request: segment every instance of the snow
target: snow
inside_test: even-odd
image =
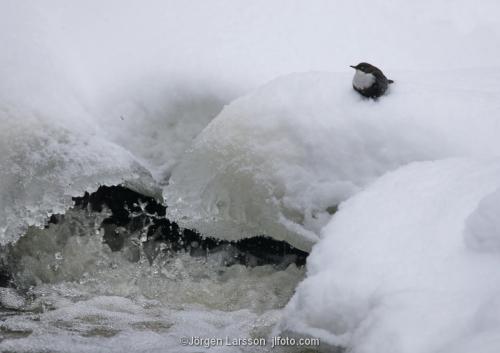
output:
[[[496,252],[500,251],[500,219],[498,218],[500,203],[500,189],[482,199],[476,210],[466,219],[465,239],[467,246],[477,251],[488,252]]]
[[[26,230],[28,225],[44,225],[51,213],[62,213],[73,204],[71,197],[89,191],[95,190],[101,184],[111,185],[125,183],[137,190],[148,193],[154,193],[155,188],[149,172],[135,162],[131,155],[112,143],[70,128],[49,119],[44,120],[15,110],[1,111],[3,128],[0,132],[0,165],[4,166],[0,171],[0,198],[2,202],[2,208],[0,212],[0,243],[4,244],[15,240]]]
[[[97,106],[100,127],[108,140],[112,141],[130,151],[152,174],[156,181],[163,184],[167,182],[172,169],[178,161],[179,157],[190,144],[195,136],[199,134],[212,118],[218,114],[226,102],[234,97],[231,89],[225,88],[215,83],[199,81],[187,81],[176,78],[165,78],[152,77],[132,83],[124,84],[125,88],[113,90],[105,94],[105,99]]]
[[[93,83],[81,65],[67,32],[60,29],[67,20],[64,16],[58,19],[57,12],[23,2],[6,1],[1,4],[0,41],[7,49],[0,57],[0,198],[0,243],[4,244],[18,239],[30,225],[42,226],[52,213],[62,213],[73,204],[71,197],[81,195],[86,191],[92,191],[102,184],[111,185],[123,183],[146,194],[160,196],[159,184],[168,179],[169,170],[189,142],[221,108],[228,97],[227,89],[213,83],[174,81],[171,77],[150,79],[139,87],[133,73],[106,86],[106,75],[94,77]]]
[[[350,197],[381,175],[413,161],[430,160],[459,155],[495,155],[500,151],[497,136],[500,126],[500,101],[496,98],[500,92],[500,71],[493,73],[477,71],[461,74],[461,80],[468,80],[469,87],[493,81],[497,82],[480,90],[455,88],[451,73],[434,73],[433,77],[423,78],[411,73],[397,73],[398,83],[391,87],[389,94],[378,101],[364,99],[347,87],[351,75],[320,72],[293,74],[276,80],[230,104],[201,133],[173,171],[169,185],[164,191],[169,216],[177,220],[183,226],[197,229],[203,233],[229,239],[265,234],[285,240],[300,248],[307,249],[318,240],[319,231],[330,218],[329,210]]]
[[[500,160],[451,159],[432,162],[413,163],[379,179],[369,187],[341,205],[339,211],[322,231],[323,238],[314,248],[308,260],[308,274],[287,306],[282,328],[318,336],[330,344],[348,346],[355,352],[409,352],[467,352],[473,347],[474,352],[492,352],[500,341],[499,301],[500,283],[498,253],[485,252],[466,241],[471,232],[471,220],[493,208],[498,209],[498,203],[493,203],[492,194],[500,184]],[[478,235],[486,228],[472,225]]]
[[[70,191],[60,187],[53,188],[67,195],[80,192],[98,183],[115,183],[135,173],[137,163],[150,173],[158,184],[165,185],[180,156],[192,140],[229,101],[279,75],[300,71],[319,70],[352,73],[348,65],[368,59],[399,79],[404,72],[417,70],[422,83],[437,89],[447,88],[451,80],[434,80],[432,70],[460,70],[460,77],[452,80],[457,87],[477,89],[484,93],[474,104],[495,94],[496,79],[469,80],[462,78],[464,68],[493,67],[497,64],[500,30],[495,1],[484,1],[480,7],[471,1],[459,1],[450,6],[447,1],[432,2],[432,12],[425,3],[388,6],[384,1],[334,3],[322,0],[307,3],[295,1],[215,1],[203,3],[153,0],[146,5],[137,1],[88,1],[69,4],[65,1],[51,0],[45,2],[4,0],[1,5],[0,40],[5,50],[0,57],[0,117],[6,146],[26,125],[30,115],[40,122],[39,138],[52,139],[58,127],[89,147],[88,155],[80,142],[60,147],[67,155],[84,158],[80,166],[109,147],[115,151],[87,169],[87,174],[97,173],[95,177]],[[263,226],[254,224],[256,211],[239,211],[235,219],[235,238],[263,230],[275,231],[277,237],[285,238],[284,232],[294,228],[296,243],[307,249],[316,240],[320,228],[328,219],[323,209],[339,199],[344,199],[363,183],[356,179],[371,180],[380,165],[362,167],[370,170],[342,186],[333,186],[320,175],[315,181],[326,184],[324,189],[311,184],[310,196],[296,195],[282,199],[285,204],[279,213],[272,204],[269,211],[277,216],[285,212],[280,222],[262,219]],[[35,211],[40,203],[39,196],[28,206],[19,198],[18,207],[1,213],[3,241],[16,239],[20,234],[19,224],[38,224],[50,211],[63,209],[61,200]],[[38,214],[7,224],[13,213],[24,214],[28,207]],[[1,196],[14,194],[13,184],[3,182]],[[353,18],[368,24],[377,22],[368,32],[361,26],[352,26]],[[2,171],[12,170],[11,156],[1,160]],[[246,229],[239,229],[241,218],[248,214],[250,219]],[[316,195],[331,187],[333,196]],[[69,167],[72,176],[81,174],[78,168]],[[263,192],[257,192],[256,203],[263,199]],[[60,197],[47,192],[48,200]],[[61,184],[53,172],[53,182]],[[21,137],[30,140],[28,131]],[[464,124],[455,124],[454,128],[461,129]],[[497,112],[495,106],[488,116]],[[407,40],[419,36],[419,41]],[[12,230],[5,236],[6,227]]]
[[[69,2],[61,0],[3,0],[0,5],[0,150],[0,244],[16,241],[31,224],[41,226],[51,213],[63,213],[71,204],[71,198],[102,184],[124,183],[153,196],[163,191],[169,214],[181,224],[229,240],[265,233],[304,249],[313,248],[308,266],[308,276],[289,305],[281,329],[320,337],[326,342],[343,345],[354,352],[496,352],[499,345],[499,282],[498,166],[500,119],[500,23],[497,1],[448,0],[411,2],[314,0],[309,2],[284,0],[147,1],[123,0]],[[351,88],[353,63],[370,61],[396,81],[387,95],[376,102],[360,98]],[[240,333],[239,321],[248,316],[248,327],[256,317],[242,306],[223,322]],[[194,309],[183,312],[195,323],[199,317],[225,317],[214,310],[199,314]],[[66,348],[70,339],[59,336],[56,345]],[[24,346],[28,351],[32,345],[27,337]],[[46,334],[42,329],[37,336],[41,341]],[[54,315],[67,315],[61,307]],[[209,324],[204,333],[216,332]]]

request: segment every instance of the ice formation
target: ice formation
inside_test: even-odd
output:
[[[499,224],[497,220],[499,189],[500,74],[498,67],[500,28],[497,1],[424,1],[400,4],[379,0],[369,2],[315,0],[311,2],[230,0],[198,2],[152,0],[147,3],[132,1],[31,1],[3,0],[0,6],[0,206],[0,244],[17,240],[29,225],[42,225],[50,213],[65,212],[72,198],[103,184],[126,183],[148,195],[164,194],[171,215],[184,225],[228,240],[265,233],[305,249],[313,248],[307,277],[288,306],[280,329],[321,337],[325,343],[339,344],[356,353],[496,352],[499,346]],[[293,267],[281,272],[235,267],[221,276],[221,267],[181,257],[165,266],[109,268],[110,254],[104,252],[100,237],[74,237],[63,249],[48,241],[32,245],[51,247],[46,256],[22,256],[27,276],[44,272],[33,289],[36,310],[50,304],[56,309],[38,316],[17,312],[4,321],[2,349],[24,351],[36,349],[100,351],[105,342],[109,350],[160,351],[184,334],[216,335],[267,332],[282,314],[279,309],[303,273]],[[362,60],[372,61],[397,81],[387,96],[377,102],[362,99],[350,90],[351,70],[348,66]],[[5,308],[23,308],[30,303],[13,290],[1,290],[0,301]],[[323,70],[281,78],[235,101],[203,129],[228,101],[282,74]],[[184,276],[179,286],[164,281],[163,272]],[[221,310],[233,293],[241,293],[230,312]],[[80,272],[89,264],[95,267],[95,279]],[[261,295],[276,306],[261,308]],[[143,299],[166,293],[166,301]],[[47,284],[54,273],[67,275]],[[53,272],[54,262],[65,269]],[[183,153],[200,131],[193,145]]]
[[[95,189],[101,184],[113,184],[128,183],[131,187],[149,194],[154,193],[155,188],[149,172],[139,165],[131,155],[118,146],[94,136],[90,136],[77,130],[63,127],[53,120],[41,120],[36,117],[19,114],[12,110],[2,110],[0,114],[2,121],[2,128],[0,132],[0,165],[4,166],[0,171],[0,198],[3,206],[0,212],[0,243],[4,244],[15,240],[24,233],[29,225],[43,225],[51,214],[65,212],[73,203],[71,197]]]
[[[296,285],[303,277],[305,270],[292,264],[280,269],[272,265],[251,267],[242,265],[227,266],[226,262],[235,255],[229,251],[214,251],[204,256],[192,256],[188,253],[160,251],[151,264],[143,250],[136,242],[135,247],[141,256],[131,260],[126,246],[120,251],[111,251],[98,227],[108,213],[97,214],[78,208],[70,210],[55,224],[43,229],[30,228],[27,234],[15,244],[10,254],[17,284],[28,292],[27,299],[13,288],[0,288],[0,302],[3,312],[1,351],[29,352],[40,350],[96,353],[104,351],[111,352],[188,352],[199,351],[206,348],[182,345],[180,339],[184,337],[266,337],[281,316],[281,309],[292,295]],[[260,347],[217,346],[210,349],[215,352],[271,352],[269,345]],[[288,346],[271,350],[274,352],[290,353]]]
[[[262,234],[270,234],[307,250],[318,238],[319,230],[328,220],[332,209],[384,173],[413,161],[438,159],[448,156],[494,154],[498,147],[497,136],[499,125],[500,104],[496,98],[500,90],[494,86],[478,92],[447,86],[429,88],[430,83],[446,82],[450,79],[449,75],[436,73],[433,78],[400,73],[398,83],[387,96],[377,101],[363,99],[345,87],[349,79],[346,75],[319,72],[293,75],[281,78],[232,103],[202,132],[174,170],[169,185],[164,192],[170,216],[185,226],[195,228],[203,233],[231,239]],[[477,72],[468,75],[471,82],[500,82],[500,76]]]
[[[43,225],[51,214],[64,212],[72,203],[71,198],[96,189],[100,185],[125,184],[148,195],[162,196],[158,184],[167,180],[170,169],[185,147],[218,111],[229,94],[216,84],[179,82],[171,77],[146,79],[139,75],[130,74],[109,84],[104,83],[110,77],[103,74],[105,69],[92,81],[82,66],[71,40],[73,27],[66,32],[61,32],[56,24],[68,20],[57,17],[56,13],[25,3],[7,1],[2,4],[0,27],[0,41],[7,49],[0,57],[0,184],[0,243],[5,244],[18,239],[30,225]]]

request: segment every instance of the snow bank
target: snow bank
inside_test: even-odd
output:
[[[311,4],[284,0],[247,2],[225,0],[207,3],[153,0],[146,5],[135,0],[102,2],[94,0],[70,3],[60,0],[49,0],[45,2],[4,0],[0,12],[0,42],[6,49],[0,57],[0,106],[3,112],[0,127],[32,115],[52,134],[51,127],[59,126],[79,141],[86,141],[103,155],[107,145],[120,145],[123,151],[108,152],[107,161],[134,159],[151,172],[157,182],[165,183],[183,150],[228,100],[280,74],[315,69],[349,72],[347,65],[362,59],[374,61],[394,75],[393,69],[444,69],[496,65],[500,36],[499,20],[495,15],[496,1],[484,1],[480,7],[473,1],[458,1],[451,9],[447,1],[432,2],[432,13],[426,3],[387,6],[383,0],[365,4],[316,0]],[[287,142],[274,147],[291,145],[282,162],[259,166],[270,170],[269,175],[259,173],[265,180],[255,188],[253,202],[234,207],[234,194],[243,194],[242,201],[249,201],[246,190],[254,188],[254,172],[249,170],[260,163],[256,158],[245,173],[234,164],[235,170],[249,176],[233,178],[228,170],[227,176],[236,182],[228,186],[231,193],[231,215],[215,218],[223,220],[210,229],[201,221],[192,221],[208,232],[222,230],[221,236],[235,238],[260,232],[273,233],[284,239],[291,229],[296,243],[305,248],[317,239],[318,230],[328,219],[332,206],[387,169],[412,160],[435,157],[435,144],[424,146],[417,136],[396,136],[396,127],[389,128],[389,143],[377,141],[387,139],[376,131],[366,144],[352,141],[365,139],[371,130],[380,131],[386,128],[377,122],[360,122],[364,110],[343,112],[350,102],[358,101],[339,88],[348,89],[350,77],[343,77],[334,84],[299,83],[298,89],[312,92],[290,93],[294,101],[278,103],[285,110],[294,108],[288,105],[306,96],[303,116],[307,115],[315,94],[320,97],[313,121],[323,131],[315,131],[305,122],[297,125],[296,118],[283,118],[276,125],[277,136],[286,135]],[[333,114],[355,121],[344,126],[348,137],[330,142],[332,125],[319,123],[322,108],[333,108]],[[351,149],[394,148],[413,146],[392,152],[378,151],[375,157],[362,157],[356,171],[331,166],[339,156],[341,164],[359,152]],[[204,201],[206,212],[196,205],[185,217],[204,218],[226,212],[223,199],[217,207]],[[462,112],[463,104],[452,107],[461,97],[454,97],[444,105],[459,118],[473,112]],[[442,83],[421,74],[426,85],[436,93],[443,88]],[[490,89],[483,80],[465,83],[474,90],[478,87],[488,96]],[[86,152],[81,145],[76,149],[68,147],[67,154],[76,161]],[[425,110],[434,118],[438,100],[432,97]],[[368,34],[362,27],[351,25],[354,18],[367,25],[377,23]],[[218,187],[192,186],[213,195]],[[318,133],[323,147],[311,147]],[[391,18],[390,25],[381,25],[377,18]],[[5,156],[0,168],[11,170]],[[337,147],[345,149],[330,156],[329,150]],[[14,139],[11,126],[2,132]],[[279,124],[290,125],[288,132],[282,132]],[[318,160],[327,158],[326,167],[318,166]],[[128,167],[106,164],[110,167],[130,171]],[[282,157],[279,152],[271,152],[275,161]],[[273,146],[261,146],[260,155]],[[260,108],[245,110],[253,116]],[[29,132],[16,138],[31,139]],[[416,127],[398,120],[402,127]],[[402,107],[386,113],[402,113]],[[275,97],[264,98],[269,106]],[[409,42],[417,34],[422,40]],[[331,182],[331,171],[339,181]],[[100,166],[98,162],[80,169]],[[455,76],[452,87],[458,86]],[[249,223],[241,229],[241,222]]]
[[[499,126],[500,103],[496,98],[499,92],[500,74],[493,75],[478,71],[460,76],[474,86],[483,83],[480,90],[454,88],[454,75],[439,73],[424,77],[402,73],[389,75],[397,81],[389,95],[377,101],[363,99],[350,88],[351,75],[327,73],[295,74],[278,79],[258,90],[233,102],[202,132],[174,170],[169,185],[164,191],[169,215],[185,227],[195,228],[205,234],[231,239],[263,234],[286,240],[298,247],[308,249],[318,238],[319,231],[337,205],[386,172],[413,161],[436,159],[454,155],[494,153],[498,150],[497,133]],[[493,81],[497,86],[484,84]]]
[[[477,69],[497,66],[500,52],[500,24],[497,1],[428,1],[401,3],[315,0],[310,2],[284,0],[150,1],[121,0],[68,2],[63,0],[32,1],[2,0],[0,8],[0,98],[0,244],[16,239],[29,224],[41,225],[49,213],[64,211],[73,196],[102,184],[131,182],[144,193],[155,193],[149,173],[164,184],[175,167],[170,185],[164,191],[170,214],[183,225],[230,240],[263,232],[309,250],[338,204],[361,191],[359,195],[348,201],[323,233],[326,237],[311,254],[310,275],[288,308],[288,319],[282,327],[323,337],[327,342],[348,345],[360,352],[494,351],[498,345],[498,272],[498,224],[494,216],[498,206],[498,163],[457,161],[416,164],[386,176],[364,192],[364,188],[385,173],[414,161],[433,160],[453,156],[479,156],[499,154],[500,76],[498,69]],[[376,102],[361,99],[350,88],[352,73],[348,66],[361,60],[376,63],[396,82],[388,96]],[[311,70],[340,71],[344,74],[313,73],[284,77],[231,104],[209,125],[176,167],[181,153],[225,103],[237,95],[280,74]]]
[[[283,328],[320,337],[329,344],[346,346],[358,353],[380,352],[395,353],[454,352],[493,352],[499,349],[500,337],[500,259],[497,248],[486,251],[477,244],[485,245],[484,238],[497,236],[498,222],[490,217],[499,206],[497,189],[500,184],[500,160],[483,160],[454,159],[442,161],[414,163],[382,177],[364,191],[342,204],[339,211],[322,231],[324,237],[314,248],[308,260],[308,277],[299,287],[287,307]]]

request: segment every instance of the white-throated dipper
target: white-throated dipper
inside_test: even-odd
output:
[[[353,87],[357,92],[366,97],[371,98],[377,98],[381,96],[385,93],[387,89],[389,84],[393,83],[394,81],[387,78],[380,69],[366,62],[362,62],[355,66],[349,66],[356,70],[353,80]]]

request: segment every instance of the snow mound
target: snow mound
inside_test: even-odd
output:
[[[449,159],[435,162],[414,163],[382,177],[364,191],[342,204],[339,211],[323,230],[323,238],[314,248],[308,260],[308,276],[299,286],[295,295],[285,309],[286,313],[281,328],[321,337],[324,342],[348,347],[358,353],[384,352],[391,353],[470,352],[494,352],[500,341],[500,258],[497,253],[479,252],[467,245],[469,234],[479,234],[483,240],[484,235],[496,230],[488,220],[494,209],[498,210],[498,192],[490,194],[500,186],[500,160]]]
[[[204,234],[231,239],[263,234],[286,240],[299,248],[307,249],[318,240],[319,230],[329,219],[336,206],[384,173],[411,162],[465,154],[480,154],[498,151],[497,132],[500,124],[494,117],[500,115],[500,104],[497,99],[499,88],[490,82],[500,82],[500,75],[476,71],[461,74],[460,79],[468,82],[466,87],[481,87],[480,91],[455,89],[455,75],[438,73],[424,77],[414,74],[389,75],[397,81],[389,95],[377,101],[363,99],[350,88],[351,74],[317,73],[293,74],[276,80],[227,106],[198,137],[173,171],[169,186],[164,190],[169,216],[175,219],[183,226],[197,229]]]

